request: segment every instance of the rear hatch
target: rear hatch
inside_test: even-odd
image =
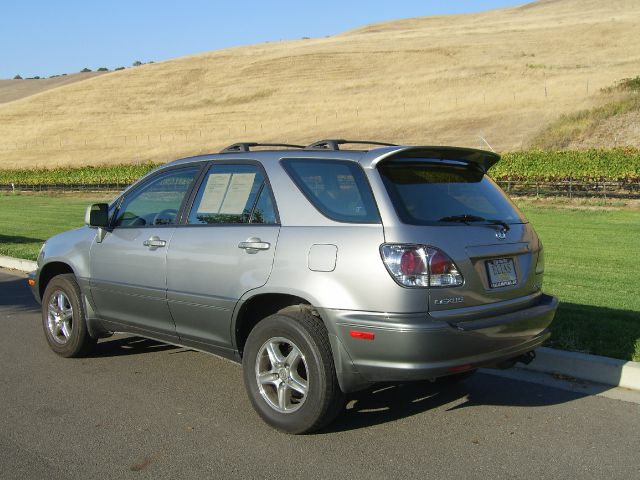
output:
[[[433,316],[455,322],[475,319],[516,310],[534,303],[540,292],[541,276],[535,276],[539,245],[537,235],[524,216],[485,172],[499,157],[488,152],[449,148],[440,150],[409,150],[381,161],[377,168],[400,222],[385,223],[385,241],[389,244],[414,244],[434,247],[429,255],[438,250],[450,258],[462,277],[457,281],[460,285],[425,288],[425,295],[429,295],[429,310]]]

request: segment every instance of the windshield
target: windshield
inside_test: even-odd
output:
[[[398,215],[405,224],[429,225],[483,223],[525,223],[526,219],[510,201],[501,189],[484,173],[466,163],[457,162],[418,160],[403,160],[390,160],[381,164],[378,169]]]

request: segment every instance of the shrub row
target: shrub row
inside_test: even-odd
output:
[[[506,153],[502,158],[490,171],[491,176],[497,180],[534,181],[558,181],[571,179],[586,182],[603,180],[633,182],[640,181],[640,149],[612,149],[610,150],[563,151],[530,151]],[[35,185],[73,184],[82,185],[99,185],[114,184],[127,185],[158,165],[150,163],[136,165],[125,165],[70,168],[10,170],[0,170],[0,184]]]
[[[86,185],[110,185],[115,184],[128,185],[158,165],[151,163],[134,165],[98,166],[73,167],[46,169],[0,170],[0,184],[7,185],[11,184],[22,185],[59,185],[63,184]]]
[[[502,158],[490,171],[492,177],[498,180],[521,180],[558,181],[571,179],[584,182],[595,181],[616,181],[633,182],[640,181],[640,150],[636,149],[621,149],[573,151],[549,151],[537,150],[507,153]]]

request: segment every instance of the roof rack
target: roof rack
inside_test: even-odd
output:
[[[340,150],[339,145],[348,144],[362,144],[369,145],[392,146],[398,146],[395,144],[375,141],[357,140],[333,139],[326,139],[319,141],[315,142],[305,147],[305,150]]]
[[[252,147],[284,147],[293,148],[304,149],[305,147],[301,145],[290,144],[268,143],[246,142],[241,142],[230,145],[220,151],[220,153],[245,152],[249,152]]]

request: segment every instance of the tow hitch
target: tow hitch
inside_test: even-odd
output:
[[[523,363],[527,365],[533,361],[536,357],[535,351],[532,350],[521,355],[510,359],[505,360],[494,365],[489,368],[502,369],[507,369],[513,367],[517,363]]]
[[[536,357],[536,354],[534,350],[527,352],[520,356],[516,358],[516,362],[523,363],[526,365],[530,364]]]

